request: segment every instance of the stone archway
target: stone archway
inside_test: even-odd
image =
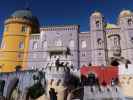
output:
[[[90,86],[96,85],[98,80],[95,74],[93,73],[89,73],[87,79],[87,85]]]

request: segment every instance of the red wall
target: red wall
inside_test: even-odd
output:
[[[84,66],[80,68],[80,72],[82,76],[83,75],[87,77],[89,73],[94,73],[99,80],[99,81],[101,85],[104,80],[107,84],[110,84],[112,80],[113,79],[118,78],[118,68],[114,66],[109,66],[105,67],[99,66]]]

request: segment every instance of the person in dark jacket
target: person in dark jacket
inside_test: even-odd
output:
[[[57,100],[57,92],[55,92],[55,89],[51,88],[50,89],[49,94],[50,96],[50,100]]]

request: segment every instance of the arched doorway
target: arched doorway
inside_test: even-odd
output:
[[[98,79],[94,73],[89,73],[87,79],[87,85],[89,86],[98,85],[99,81],[98,83]]]

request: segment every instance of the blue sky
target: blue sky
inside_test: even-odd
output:
[[[89,18],[90,14],[96,10],[100,11],[105,17],[107,21],[107,22],[114,23],[117,21],[117,18],[121,10],[126,9],[128,9],[133,10],[133,0],[0,0],[0,37],[4,29],[3,28],[4,20],[10,16],[14,11],[18,9],[22,9],[26,7],[26,2],[29,1],[30,8],[32,9],[33,15],[35,15],[37,16],[39,20],[41,25],[58,24],[77,24],[81,25],[81,31],[88,31],[89,29]]]

